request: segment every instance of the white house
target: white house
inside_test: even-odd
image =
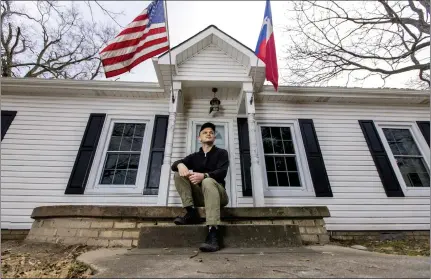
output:
[[[30,215],[35,207],[49,205],[77,205],[180,206],[180,200],[173,184],[170,163],[198,149],[195,133],[201,123],[212,120],[217,126],[217,145],[228,150],[230,159],[227,187],[231,207],[270,206],[327,206],[332,217],[326,219],[327,231],[379,230],[430,230],[430,107],[429,92],[412,90],[315,87],[281,87],[276,93],[272,86],[264,86],[264,64],[255,56],[253,51],[214,26],[209,27],[172,49],[172,66],[167,53],[153,60],[159,83],[28,79],[1,78],[2,141],[1,147],[1,229],[30,229],[32,222]],[[217,89],[215,95],[221,102],[220,111],[209,114],[210,100],[214,97],[213,88]],[[173,93],[171,89],[171,68],[173,72]]]

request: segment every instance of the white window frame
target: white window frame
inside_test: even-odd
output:
[[[298,120],[257,120],[257,131],[256,129],[259,158],[261,169],[262,179],[264,186],[264,195],[268,197],[285,196],[306,196],[315,197],[315,193],[313,185],[303,142]],[[301,184],[301,187],[269,187],[267,181],[266,166],[264,158],[263,141],[261,130],[262,127],[290,127],[295,152],[295,156]]]
[[[89,176],[86,189],[84,194],[124,194],[143,195],[143,191],[145,187],[145,184],[149,154],[151,146],[151,141],[154,123],[154,118],[142,118],[142,116],[107,116],[99,141],[97,149]],[[100,184],[100,180],[103,169],[112,132],[115,123],[142,123],[146,125],[143,140],[139,162],[137,177],[134,185],[110,185]]]
[[[430,150],[423,136],[415,122],[399,122],[379,121],[375,121],[376,127],[391,164],[405,196],[430,196],[430,187],[411,187],[407,186],[402,175],[400,170],[397,164],[394,156],[386,138],[383,131],[383,128],[404,129],[408,129],[410,132],[420,152],[423,157],[426,164],[425,168],[428,168],[428,172],[430,172]]]

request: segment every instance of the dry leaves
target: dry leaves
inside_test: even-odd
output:
[[[90,267],[76,261],[76,257],[90,249],[84,246],[67,246],[51,244],[29,244],[17,242],[2,242],[2,278],[79,278],[88,278],[94,274]]]

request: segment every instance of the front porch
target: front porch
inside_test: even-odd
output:
[[[204,240],[206,228],[202,225],[190,226],[176,226],[172,220],[177,216],[183,214],[184,210],[179,207],[144,207],[71,205],[69,206],[50,206],[38,207],[33,210],[32,216],[34,222],[26,240],[32,242],[40,242],[70,244],[82,244],[91,246],[118,247],[161,248],[170,247],[188,247]],[[221,228],[225,231],[225,247],[283,247],[300,246],[304,244],[325,244],[329,242],[329,237],[325,228],[324,218],[330,216],[327,207],[294,207],[228,208],[222,209],[221,214],[223,224]],[[205,219],[204,209],[199,208],[200,216]]]

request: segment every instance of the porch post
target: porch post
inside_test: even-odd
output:
[[[253,95],[253,87],[252,83],[244,83],[243,88],[245,99],[246,110],[248,122],[249,135],[250,147],[251,167],[252,185],[253,203],[255,207],[264,207],[264,193],[263,186],[262,173],[259,161],[257,146],[257,141],[255,113],[255,101],[250,105],[250,100]]]
[[[179,102],[178,101],[179,94],[178,93],[181,88],[181,82],[174,82],[173,87],[174,102],[172,99],[172,95],[170,95],[169,100],[169,115],[165,147],[163,162],[161,169],[159,185],[158,194],[158,199],[157,206],[168,206],[169,188],[171,170],[171,164],[173,141],[175,127],[176,117]]]

